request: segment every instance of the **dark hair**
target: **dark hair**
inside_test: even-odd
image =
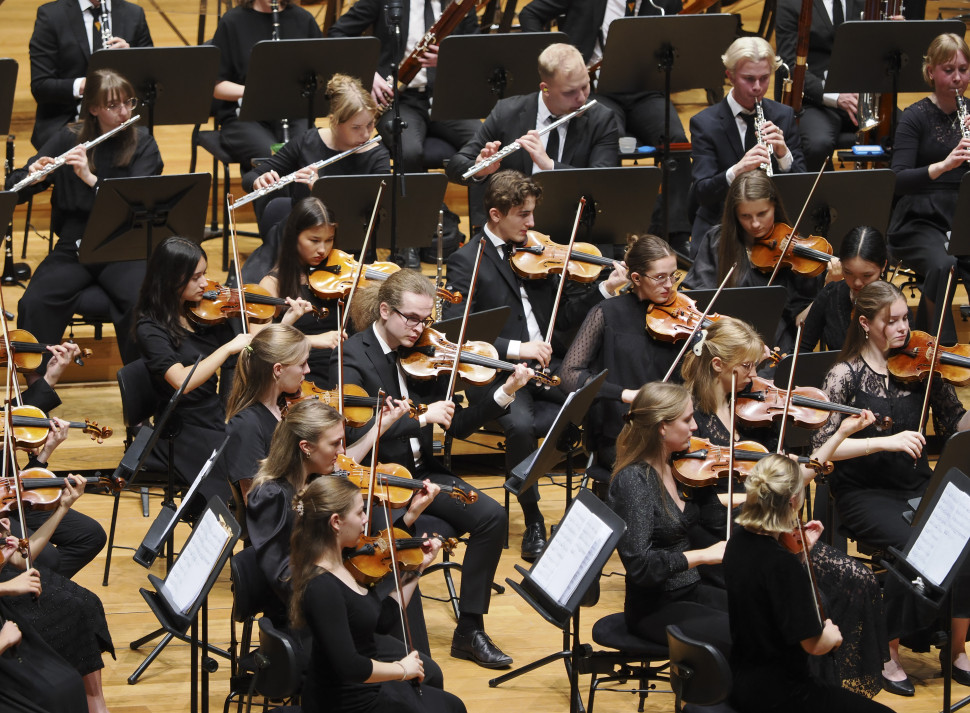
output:
[[[295,204],[286,221],[282,231],[276,265],[270,274],[276,278],[278,283],[278,297],[300,297],[301,279],[308,267],[300,261],[297,247],[300,234],[308,229],[327,225],[336,226],[329,210],[318,198],[311,196],[302,199]]]
[[[488,181],[484,197],[484,204],[486,212],[495,208],[504,215],[509,213],[513,208],[524,204],[528,197],[534,198],[537,204],[541,200],[542,188],[533,179],[513,170],[505,170],[496,173]]]
[[[181,318],[187,314],[187,308],[181,297],[183,290],[195,272],[200,259],[206,259],[206,254],[199,245],[185,238],[174,236],[165,240],[154,252],[149,261],[136,306],[134,323],[144,318],[155,322],[170,334],[176,347],[189,332],[182,324]]]
[[[79,123],[76,129],[79,144],[89,141],[101,135],[102,131],[96,117],[90,112],[90,108],[105,107],[111,102],[125,101],[138,96],[129,81],[118,73],[111,70],[103,69],[94,71],[86,82],[79,115]],[[119,146],[113,165],[119,167],[127,166],[133,159],[138,143],[137,127],[130,126],[107,141],[113,145]],[[92,173],[96,170],[92,148],[88,153],[88,160]]]
[[[782,202],[775,185],[765,172],[758,170],[753,170],[736,177],[729,187],[724,206],[718,249],[718,280],[723,280],[731,266],[737,262],[737,267],[725,287],[739,286],[750,268],[750,264],[747,258],[742,229],[739,224],[736,211],[740,203],[767,199],[773,204],[775,212],[774,219],[775,223],[788,223]]]
[[[876,265],[882,270],[886,266],[888,259],[888,250],[886,240],[877,229],[870,226],[857,226],[848,232],[844,238],[839,251],[839,258],[843,261],[856,257]]]
[[[630,273],[645,275],[654,261],[675,255],[668,243],[658,236],[649,233],[634,237],[629,243],[624,258]]]
[[[850,322],[842,349],[839,354],[838,361],[849,361],[860,355],[866,341],[867,336],[860,322],[860,316],[864,316],[871,322],[882,310],[887,309],[896,301],[903,298],[902,292],[894,285],[888,282],[878,280],[863,287],[858,294],[851,315]]]

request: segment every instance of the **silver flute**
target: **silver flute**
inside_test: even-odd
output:
[[[102,41],[102,47],[106,49],[109,48],[109,42],[112,36],[111,27],[111,21],[110,8],[108,0],[102,0],[101,6],[100,23],[100,29]]]
[[[308,168],[318,171],[322,168],[381,141],[381,137],[378,135],[360,145],[327,159],[323,159],[284,176],[274,183],[249,193],[233,203],[229,209],[234,210],[255,200],[284,187],[294,182],[299,172]]]
[[[962,96],[959,89],[955,89],[957,108],[957,121],[960,127],[963,139],[970,139],[970,127],[967,126],[967,119],[968,115],[967,102]]]
[[[474,165],[462,174],[462,179],[465,180],[520,149],[522,145],[517,141],[501,148],[498,152],[481,162]],[[590,101],[575,111],[562,117],[551,124],[538,131],[539,136],[542,136],[566,122],[588,110],[588,109],[597,103],[596,99]]]
[[[769,156],[773,154],[773,146],[766,141],[763,135],[762,131],[765,119],[761,100],[756,100],[755,105],[755,117],[754,126],[758,145],[766,147],[769,153]],[[768,162],[760,164],[760,168],[766,172],[767,176],[773,177],[773,168],[770,158]]]
[[[72,147],[71,149],[57,157],[52,162],[40,170],[29,173],[29,175],[13,186],[10,190],[16,192],[36,182],[41,180],[58,168],[65,164],[67,155],[77,147]],[[136,122],[140,119],[140,115],[135,115],[117,127],[95,138],[80,145],[87,151],[119,132],[125,129]]]

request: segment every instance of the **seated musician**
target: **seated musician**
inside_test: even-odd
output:
[[[474,137],[447,163],[446,172],[450,180],[457,183],[480,183],[501,168],[514,169],[527,176],[540,171],[567,168],[613,167],[618,165],[618,133],[614,116],[606,107],[597,105],[550,131],[547,127],[559,119],[574,112],[587,103],[590,91],[589,79],[582,56],[575,47],[565,44],[551,44],[541,53],[538,60],[539,92],[499,100]],[[485,168],[468,180],[461,178],[466,170],[496,154],[500,148],[517,141],[522,149]],[[483,205],[484,186],[474,186],[468,199],[472,226],[484,225],[487,218]]]
[[[96,71],[84,95],[80,123],[59,129],[28,162],[27,166],[11,173],[6,184],[8,188],[66,154],[66,162],[41,180],[19,190],[17,199],[22,202],[53,185],[51,200],[51,231],[59,237],[55,247],[38,266],[18,305],[18,327],[27,330],[42,343],[59,343],[74,312],[81,292],[88,286],[97,285],[107,293],[120,352],[126,361],[135,358],[130,342],[130,317],[145,270],[144,260],[89,264],[81,264],[78,258],[80,243],[85,232],[100,182],[108,178],[122,178],[159,175],[163,168],[157,144],[145,128],[130,126],[87,151],[81,145],[121,126],[132,116],[138,101],[134,89],[124,77],[110,70]]]
[[[361,385],[368,394],[376,394],[381,389],[394,398],[412,398],[415,403],[427,404],[427,412],[418,419],[401,419],[380,439],[380,461],[402,464],[414,477],[441,484],[454,484],[477,494],[477,501],[466,506],[452,498],[436,498],[426,512],[459,533],[470,533],[463,561],[460,598],[460,615],[452,642],[451,655],[490,668],[508,667],[513,661],[485,634],[484,617],[488,610],[491,586],[501,554],[508,520],[502,505],[452,474],[434,459],[432,442],[435,423],[459,437],[504,414],[509,403],[532,376],[532,371],[519,363],[513,374],[493,391],[493,398],[480,400],[466,408],[456,406],[447,392],[448,374],[422,381],[408,379],[401,370],[400,352],[416,344],[432,321],[435,292],[432,282],[419,273],[404,268],[384,281],[376,292],[370,287],[355,298],[354,304],[364,315],[360,322],[370,324],[344,343],[343,383]],[[335,356],[331,363],[331,380],[335,382],[339,366]],[[347,429],[352,439],[357,437],[361,429]],[[441,532],[438,528],[423,528],[428,531]]]
[[[472,312],[479,312],[510,305],[511,311],[496,343],[500,358],[508,361],[535,360],[544,368],[556,371],[568,345],[554,333],[553,344],[546,341],[546,331],[555,306],[559,277],[539,280],[519,278],[509,261],[510,250],[525,244],[528,232],[534,227],[534,210],[541,195],[541,186],[517,172],[507,170],[493,175],[488,182],[485,197],[488,220],[483,230],[448,259],[448,277],[451,288],[467,296],[481,236],[489,240],[482,260],[475,288]],[[506,467],[509,472],[538,448],[537,439],[548,431],[566,396],[562,391],[531,385],[520,390],[506,413],[498,419],[506,435]],[[627,283],[625,266],[614,262],[615,268],[609,278],[597,287],[578,287],[573,283],[564,291],[555,326],[558,334],[577,326],[593,306]],[[538,505],[538,488],[534,486],[517,496],[526,521],[521,550],[523,559],[533,561],[542,553],[546,540],[544,521]],[[492,388],[469,388],[465,391],[471,403],[492,398]],[[447,305],[445,318],[463,315],[465,304]]]
[[[805,168],[798,128],[792,110],[786,106],[765,98],[772,73],[780,64],[769,42],[757,37],[745,37],[734,41],[722,57],[726,75],[732,85],[732,90],[721,102],[698,113],[690,119],[693,163],[692,170],[694,197],[698,205],[692,232],[691,257],[695,258],[708,231],[720,222],[725,197],[735,179],[769,162],[776,173],[803,172]],[[756,106],[760,102],[765,120],[760,132],[765,145],[759,144],[755,128]]]

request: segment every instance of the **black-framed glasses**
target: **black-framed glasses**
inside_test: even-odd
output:
[[[397,308],[392,308],[394,312],[398,314],[404,321],[407,327],[414,327],[420,324],[426,328],[431,326],[435,321],[432,317],[420,318],[406,315],[398,310]]]

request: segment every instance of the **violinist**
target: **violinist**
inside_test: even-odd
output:
[[[692,170],[694,195],[699,205],[692,229],[691,257],[695,259],[708,231],[719,223],[726,194],[736,179],[770,161],[774,171],[781,173],[805,171],[798,126],[791,108],[765,98],[772,73],[781,64],[769,42],[759,37],[744,37],[734,41],[722,57],[726,75],[732,85],[732,90],[721,102],[698,113],[690,119],[693,163]],[[760,102],[765,120],[762,130],[765,146],[759,145],[755,129],[756,105]]]
[[[858,294],[848,335],[837,362],[827,374],[823,389],[834,403],[853,405],[892,416],[892,432],[884,436],[871,425],[840,444],[832,458],[837,463],[830,483],[842,525],[858,539],[881,550],[891,546],[902,548],[912,533],[902,514],[910,509],[908,500],[923,496],[932,473],[924,452],[925,438],[919,430],[926,382],[904,383],[889,373],[888,356],[905,345],[910,337],[907,303],[897,287],[879,280],[863,288]],[[907,588],[888,577],[884,593],[892,659],[901,670],[898,657],[898,636],[914,633],[930,622],[934,615],[917,609]],[[956,616],[952,622],[952,650],[940,654],[953,660],[953,680],[970,686],[970,663],[964,649],[970,616],[970,578],[963,572],[956,582],[952,593]],[[956,431],[970,429],[970,416],[962,405],[952,385],[934,377],[930,397],[935,433],[945,438]],[[814,434],[813,444],[824,440],[839,426],[843,415],[833,412],[825,426]]]
[[[488,610],[491,587],[503,547],[507,518],[503,506],[451,473],[433,457],[433,425],[437,424],[457,437],[467,435],[487,421],[499,418],[534,372],[520,363],[506,381],[495,388],[491,398],[480,400],[463,409],[447,398],[447,377],[418,381],[405,377],[398,352],[415,344],[431,323],[435,292],[432,283],[422,274],[404,268],[388,277],[377,290],[366,288],[355,297],[372,324],[346,340],[344,348],[344,383],[360,385],[370,395],[382,389],[394,398],[413,397],[415,402],[427,404],[427,412],[418,419],[401,419],[380,438],[380,460],[403,465],[416,478],[444,485],[456,484],[478,496],[475,503],[465,506],[450,498],[437,498],[428,506],[427,513],[447,523],[454,531],[470,534],[463,561],[460,597],[460,615],[452,642],[451,655],[490,668],[508,667],[513,661],[485,634],[484,617]],[[331,381],[336,381],[337,359],[331,361]],[[361,429],[347,429],[351,439],[359,436]]]
[[[490,241],[482,258],[471,311],[479,312],[508,305],[511,311],[495,344],[500,357],[509,361],[535,360],[541,367],[556,371],[567,346],[562,334],[579,323],[594,305],[612,294],[627,281],[625,266],[615,262],[613,273],[597,287],[584,287],[572,282],[564,291],[556,323],[556,332],[552,344],[545,341],[560,278],[522,280],[513,270],[508,258],[516,246],[524,245],[534,224],[534,210],[541,197],[541,186],[517,172],[508,170],[493,174],[484,193],[488,220],[483,230],[448,258],[448,277],[451,288],[467,296],[482,234]],[[562,392],[530,384],[519,391],[507,412],[498,419],[506,435],[506,467],[509,472],[538,448],[538,436],[545,434],[551,426],[566,395]],[[534,561],[541,553],[547,541],[544,521],[538,505],[538,488],[534,487],[517,496],[526,520],[520,555],[527,561]],[[493,388],[483,387],[466,389],[470,403],[491,399]],[[444,317],[461,316],[464,306],[448,304]]]
[[[853,691],[818,681],[813,675],[809,657],[817,659],[846,645],[841,630],[856,626],[854,622],[841,621],[835,614],[823,618],[813,599],[812,582],[800,558],[783,547],[778,539],[795,528],[804,498],[803,479],[796,464],[784,456],[772,455],[755,465],[745,482],[746,499],[735,530],[723,555],[733,646],[730,659],[734,680],[731,696],[733,706],[752,713],[811,712],[820,710],[849,713],[893,710]],[[806,530],[809,547],[818,538],[819,530]]]
[[[312,640],[308,672],[302,693],[302,708],[309,713],[421,713],[464,713],[465,707],[457,696],[425,684],[418,693],[414,685],[425,680],[427,671],[416,650],[400,658],[405,648],[399,645],[395,659],[381,658],[376,635],[388,632],[401,616],[401,610],[414,596],[418,577],[437,555],[441,541],[431,538],[424,543],[424,556],[417,570],[401,573],[401,600],[396,592],[380,601],[374,591],[358,584],[341,553],[357,545],[367,520],[360,489],[340,478],[317,478],[304,487],[292,500],[294,525],[291,542],[293,595],[289,607],[292,622],[309,628]]]
[[[910,106],[902,113],[895,137],[892,168],[896,175],[896,201],[887,235],[892,255],[925,279],[916,316],[916,329],[935,333],[940,309],[944,310],[944,330],[941,340],[943,344],[956,344],[957,337],[950,304],[953,292],[945,294],[947,275],[952,265],[957,267],[957,276],[967,284],[970,274],[970,257],[947,255],[951,224],[956,211],[960,184],[970,160],[970,119],[959,120],[961,105],[965,109],[967,100],[963,96],[970,81],[970,51],[965,40],[956,34],[943,34],[932,40],[923,63],[923,77],[932,89],[931,95]]]
[[[27,330],[42,343],[59,343],[74,312],[79,296],[88,286],[98,285],[106,292],[111,304],[111,315],[122,356],[127,361],[135,358],[129,347],[130,313],[145,271],[145,262],[141,260],[81,265],[78,258],[80,242],[85,232],[100,182],[106,179],[159,175],[162,170],[162,161],[157,144],[145,128],[130,126],[86,152],[80,145],[120,126],[132,116],[139,99],[127,79],[110,70],[99,70],[93,73],[82,103],[80,122],[61,129],[45,143],[24,168],[11,173],[6,184],[9,188],[67,152],[66,163],[47,175],[44,179],[20,190],[17,199],[22,202],[53,185],[51,200],[51,231],[59,237],[56,245],[36,269],[18,305],[18,327]]]
[[[823,349],[841,349],[848,329],[852,310],[858,292],[865,286],[881,278],[888,265],[888,252],[885,239],[879,231],[869,226],[858,226],[850,231],[842,241],[839,251],[839,257],[833,259],[826,277],[826,283],[808,310],[804,322],[800,351],[813,351],[821,341]]]

